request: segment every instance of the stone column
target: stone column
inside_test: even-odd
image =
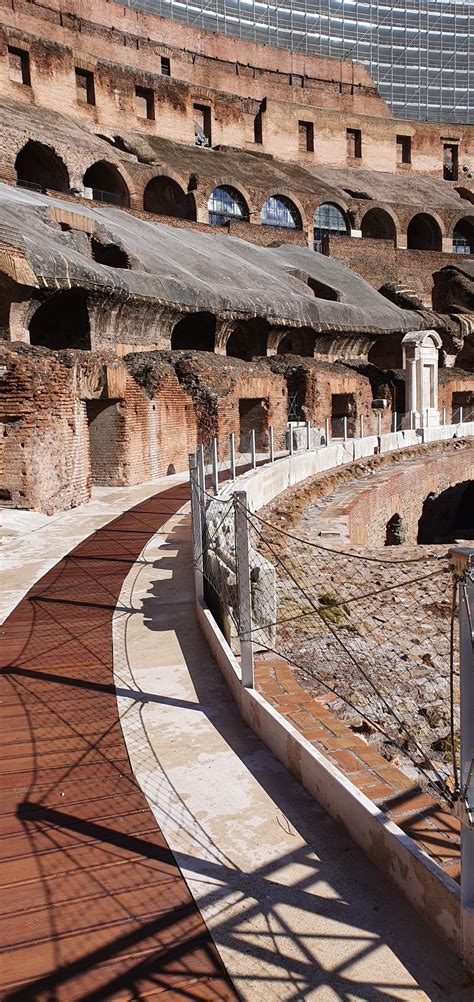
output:
[[[406,386],[406,413],[404,421],[404,427],[431,427],[439,425],[438,396],[438,355],[442,343],[439,334],[433,330],[423,330],[406,334],[402,341]]]

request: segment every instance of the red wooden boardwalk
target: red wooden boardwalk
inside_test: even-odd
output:
[[[112,671],[112,618],[124,579],[147,541],[186,500],[189,488],[186,484],[155,496],[122,515],[81,543],[37,583],[6,621],[0,678],[2,723],[0,752],[3,790],[0,823],[0,981],[2,1002],[31,999],[47,1002],[146,999],[157,996],[169,1000],[229,1000],[237,998],[223,968],[206,927],[162,835],[131,772],[119,722]]]

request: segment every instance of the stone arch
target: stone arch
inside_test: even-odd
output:
[[[386,524],[385,546],[402,545],[406,540],[406,527],[402,518],[398,512],[396,512],[391,517]]]
[[[211,313],[204,311],[186,314],[174,327],[171,336],[171,350],[187,349],[213,352],[215,347],[216,317]]]
[[[361,230],[363,238],[390,240],[395,244],[397,243],[397,237],[400,227],[397,219],[391,210],[384,208],[374,206],[367,209],[361,219]]]
[[[248,204],[240,190],[234,186],[221,184],[215,187],[210,193],[207,205],[208,217],[208,222],[212,225],[224,225],[232,220],[243,222],[249,222],[250,218],[250,212]]]
[[[193,192],[186,192],[174,177],[164,174],[154,176],[146,185],[143,195],[143,207],[145,211],[158,215],[162,215],[194,221],[196,220],[196,206]]]
[[[100,160],[89,166],[83,175],[83,183],[85,187],[92,189],[94,200],[108,202],[125,207],[130,207],[130,194],[128,186],[117,166],[107,160]]]
[[[468,254],[474,254],[474,215],[466,215],[457,220],[453,225],[452,229],[453,249],[453,253]]]
[[[283,188],[277,193],[268,195],[260,210],[260,225],[276,226],[286,229],[303,230],[305,226],[305,214],[301,205],[293,194],[288,194]]]
[[[407,249],[431,250],[442,251],[442,240],[444,232],[444,227],[439,217],[432,212],[428,213],[418,213],[413,216],[410,221],[407,228]]]
[[[55,350],[70,348],[91,350],[90,322],[88,304],[88,294],[84,289],[72,288],[57,293],[45,300],[34,313],[29,322],[30,344],[39,345]]]
[[[228,337],[226,345],[226,352],[227,356],[239,358],[248,361],[257,356],[265,356],[267,353],[267,339],[271,326],[269,322],[264,318],[260,317],[253,317],[249,319],[237,322],[235,327]]]
[[[61,192],[68,192],[70,188],[69,173],[64,162],[52,147],[30,139],[22,148],[17,155],[15,162],[15,166],[17,178],[17,184],[38,188],[43,191],[50,189]]]
[[[314,234],[314,249],[320,252],[322,249],[322,241],[325,236],[338,235],[350,235],[351,229],[348,213],[346,209],[339,203],[325,201],[318,204],[314,212],[313,220]]]
[[[235,178],[224,176],[215,177],[210,187],[206,189],[203,195],[203,203],[208,211],[209,200],[213,192],[216,188],[230,188],[236,191],[240,196],[246,205],[248,210],[248,217],[250,221],[256,216],[257,210],[254,199],[249,191],[240,181],[236,182]]]

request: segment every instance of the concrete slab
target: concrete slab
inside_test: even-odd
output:
[[[114,672],[123,732],[134,771],[210,929],[225,965],[243,999],[255,1002],[274,1000],[428,1000],[471,1000],[472,994],[461,964],[427,928],[394,889],[243,723],[198,627],[194,606],[188,515],[175,517],[144,547],[142,563],[131,570],[122,589],[119,607],[131,610],[127,615],[117,613],[114,622]]]

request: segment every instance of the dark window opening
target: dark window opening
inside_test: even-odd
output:
[[[266,319],[257,317],[245,321],[241,321],[228,338],[226,346],[226,354],[230,357],[234,357],[249,361],[253,358],[266,355],[267,349],[267,338],[270,325]]]
[[[314,126],[313,122],[299,121],[298,126],[299,150],[301,151],[314,152]]]
[[[144,119],[152,120],[155,118],[154,93],[152,89],[139,86],[135,86],[135,108],[137,116]]]
[[[398,513],[395,513],[388,521],[386,525],[386,529],[385,546],[402,545],[406,540],[406,528],[402,519]]]
[[[355,394],[341,393],[343,394],[333,394],[331,400],[331,415],[332,437],[337,438],[342,438],[344,433],[344,419],[347,418],[347,433],[349,437],[354,437],[356,430],[356,418],[357,412]]]
[[[11,81],[23,85],[30,86],[30,68],[29,53],[25,50],[14,47],[8,46],[8,55],[9,77]]]
[[[113,485],[117,484],[119,467],[118,452],[120,414],[120,400],[85,400],[89,434],[91,469],[93,483],[102,486]]]
[[[115,268],[126,269],[130,267],[128,256],[124,250],[117,245],[112,243],[104,244],[92,236],[91,241],[91,250],[93,259],[97,262],[106,266]]]
[[[347,155],[350,158],[362,158],[362,141],[361,130],[349,128],[346,131]]]
[[[411,136],[397,135],[396,139],[397,149],[397,164],[411,164]]]
[[[413,217],[408,226],[407,233],[407,249],[430,250],[442,251],[442,235],[438,224],[434,218],[425,213],[420,213]]]
[[[171,69],[170,58],[161,56],[161,74],[167,76],[171,76]]]
[[[195,120],[195,145],[207,147],[211,147],[211,107],[198,104],[193,104],[193,108]]]
[[[92,72],[79,68],[75,68],[76,86],[76,96],[78,101],[90,105],[95,105],[95,94],[94,75]]]
[[[172,333],[171,340],[171,350],[187,349],[213,352],[215,345],[215,338],[216,320],[215,316],[207,312],[198,312],[189,314],[177,323]]]
[[[457,144],[444,144],[443,151],[443,178],[450,181],[454,181],[458,180],[459,166],[459,153]]]
[[[260,109],[254,119],[254,144],[263,144],[263,127],[262,112]]]
[[[239,447],[241,452],[250,452],[251,430],[255,431],[255,441],[257,450],[262,450],[266,448],[268,443],[268,402],[265,398],[239,399],[239,422],[240,442]]]
[[[365,238],[389,240],[395,243],[396,239],[396,229],[395,224],[389,213],[382,209],[378,208],[372,208],[364,216],[362,220],[361,227],[362,237]]]
[[[315,297],[329,301],[340,302],[340,292],[332,287],[321,281],[308,276],[307,284],[313,292]]]
[[[91,350],[90,327],[87,303],[87,293],[80,289],[71,289],[55,294],[44,302],[35,312],[29,323],[30,343],[34,345],[39,345],[54,350],[68,349],[70,348]]]
[[[442,544],[450,542],[454,542],[458,539],[470,540],[474,539],[474,481],[465,481],[448,488],[438,494],[430,493],[423,503],[422,511],[418,524],[418,532],[417,543],[422,544]]]
[[[315,212],[314,219],[314,250],[321,253],[323,249],[323,238],[326,236],[343,236],[349,234],[349,226],[344,212],[337,206],[331,203],[322,203]]]
[[[32,188],[42,191],[49,189],[61,192],[69,192],[69,177],[67,169],[64,163],[56,153],[53,148],[30,139],[18,154],[15,163],[18,185]]]
[[[128,207],[130,202],[128,189],[119,172],[116,166],[105,161],[99,161],[88,168],[84,175],[83,182],[85,187],[92,189],[92,199],[99,201],[108,202],[112,204]]]
[[[196,206],[194,197],[191,192],[185,193],[177,182],[166,176],[157,176],[147,183],[144,193],[144,210],[157,215],[162,215],[194,221],[196,220]]]

